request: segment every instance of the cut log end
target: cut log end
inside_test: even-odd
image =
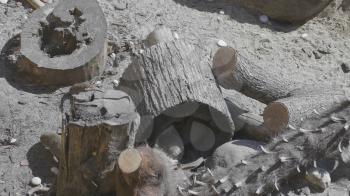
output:
[[[230,89],[234,86],[231,85],[235,84],[233,78],[233,74],[237,60],[236,50],[230,47],[221,47],[215,54],[213,58],[213,71],[220,85],[225,88]]]
[[[125,174],[130,174],[136,171],[140,168],[142,160],[142,158],[138,150],[134,149],[125,149],[120,155],[118,159],[118,164],[121,171]]]
[[[268,105],[265,109],[263,113],[263,117],[265,126],[276,135],[282,130],[288,126],[289,120],[289,111],[287,107],[282,103],[278,102],[272,102],[272,103]]]

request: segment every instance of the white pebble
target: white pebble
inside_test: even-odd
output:
[[[10,144],[14,144],[17,140],[18,139],[12,138],[10,140]]]
[[[95,85],[99,87],[100,86],[102,85],[102,81],[97,81],[96,80]]]
[[[113,60],[116,58],[116,54],[115,53],[111,53],[110,56]]]
[[[263,23],[267,23],[269,20],[268,16],[264,15],[260,15],[259,20]]]
[[[119,85],[119,81],[117,80],[113,80],[113,82],[114,86],[118,86]]]
[[[304,33],[300,36],[303,38],[307,38],[308,36],[308,34],[306,33]]]
[[[224,15],[225,13],[222,9],[221,11],[220,9],[219,14]]]
[[[35,186],[37,186],[41,184],[41,179],[38,177],[33,177],[31,181],[31,184]]]
[[[8,0],[0,0],[0,3],[5,4],[9,3],[8,2]]]
[[[227,45],[227,43],[223,40],[219,40],[217,43],[218,46],[222,47],[226,47]]]
[[[176,40],[179,39],[179,35],[175,32],[174,31],[173,35]]]

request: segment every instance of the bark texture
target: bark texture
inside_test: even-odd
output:
[[[61,140],[61,150],[57,188],[57,195],[84,195],[88,196],[93,195],[99,195],[114,192],[115,177],[114,176],[114,168],[117,157],[122,150],[133,145],[137,127],[137,119],[138,115],[135,111],[135,107],[131,99],[126,93],[120,91],[111,90],[103,92],[84,92],[73,96],[71,102],[71,109],[72,113],[67,114],[67,122],[64,123]]]
[[[234,125],[227,107],[210,69],[208,57],[201,53],[201,49],[196,46],[187,44],[184,40],[177,40],[172,42],[160,43],[145,50],[141,55],[137,57],[125,72],[121,81],[120,88],[129,93],[138,104],[137,109],[141,116],[141,123],[138,138],[139,142],[147,139],[147,123],[143,119],[147,118],[151,120],[163,113],[168,116],[178,118],[180,114],[190,115],[198,105],[207,105],[215,113],[219,130],[216,135],[223,140],[222,142],[231,138],[234,130]]]

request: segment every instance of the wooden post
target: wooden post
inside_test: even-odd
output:
[[[115,184],[114,169],[116,160],[121,151],[128,147],[132,147],[136,133],[138,115],[135,111],[135,107],[129,96],[124,92],[113,90],[109,90],[104,92],[95,91],[85,92],[72,96],[71,103],[71,113],[67,114],[67,121],[63,129],[62,134],[61,150],[57,188],[57,196],[76,195],[82,195],[86,196],[95,195],[101,195],[107,193],[113,193]]]

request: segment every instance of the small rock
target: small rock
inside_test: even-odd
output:
[[[175,32],[174,31],[173,35],[176,40],[179,39],[179,35]]]
[[[8,0],[0,0],[0,3],[3,4],[7,4],[8,2]]]
[[[227,43],[223,40],[219,40],[217,43],[218,46],[221,47],[227,47]]]
[[[119,85],[119,80],[115,80],[117,79],[113,80],[113,84],[115,88],[116,87]]]
[[[260,15],[259,18],[260,22],[264,23],[268,23],[269,21],[269,20],[268,16],[264,15]]]
[[[345,63],[342,63],[341,66],[342,71],[345,73],[349,73],[350,72],[350,68],[349,64]]]
[[[302,36],[300,37],[304,38],[304,39],[308,37],[308,34],[307,33],[304,33],[300,35]]]
[[[111,53],[110,56],[114,61],[116,57],[116,54],[115,53]]]
[[[222,9],[221,11],[220,9],[219,14],[224,15],[225,13]]]
[[[29,164],[28,160],[24,159],[25,160],[20,161],[20,166],[29,166]]]
[[[10,139],[10,144],[12,144],[16,143],[17,139],[13,138]]]
[[[102,81],[96,81],[95,84],[98,88],[99,87],[102,85]]]
[[[331,183],[331,178],[329,173],[325,170],[321,168],[317,168],[311,167],[306,173],[305,178],[309,183],[313,185],[313,187],[319,190],[323,190],[322,191],[329,187],[329,186]]]
[[[38,177],[33,177],[31,181],[31,184],[35,186],[37,186],[41,184],[41,179]]]
[[[254,141],[252,140],[233,140],[235,141],[228,142],[222,145],[216,149],[212,156],[211,164],[213,164],[212,167],[219,166],[219,167],[228,168],[234,166],[238,164],[243,160],[250,156],[251,156],[257,153],[260,149],[259,145],[263,145],[263,143]]]

